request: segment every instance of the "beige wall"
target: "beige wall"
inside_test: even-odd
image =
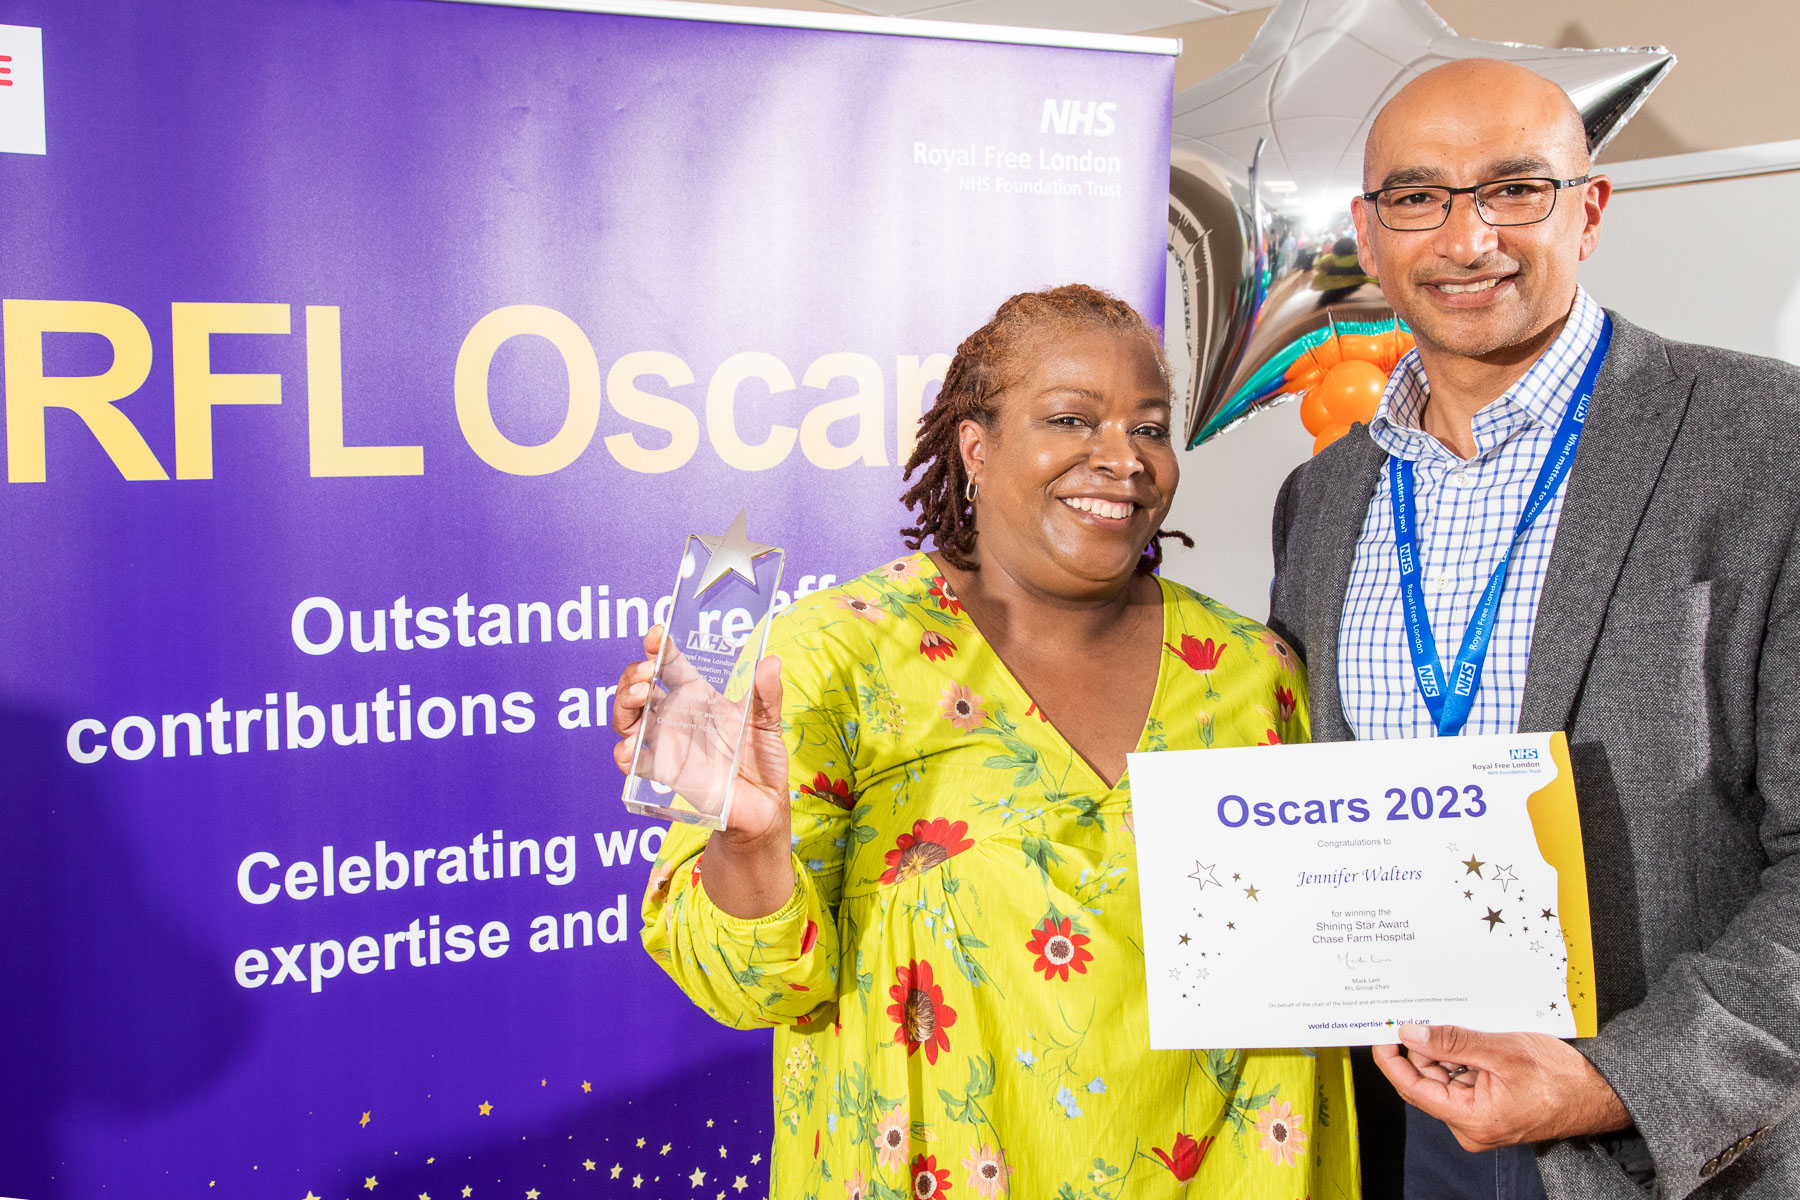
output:
[[[1477,39],[1582,48],[1661,44],[1676,52],[1679,61],[1673,72],[1606,151],[1611,162],[1800,138],[1800,0],[1513,0],[1428,0],[1434,10],[1461,35]],[[1189,87],[1239,58],[1267,14],[1257,11],[1143,32],[1182,38],[1185,47],[1176,69],[1176,91]],[[718,2],[851,14],[858,11],[833,0],[712,0]]]
[[[1800,3],[1788,0],[1577,0],[1573,3],[1549,0],[1429,0],[1433,9],[1462,37],[1577,48],[1661,44],[1677,54],[1677,66],[1611,145],[1604,156],[1609,162],[1800,138]],[[1176,90],[1192,86],[1241,56],[1266,14],[1254,12],[1145,32],[1183,38],[1184,51],[1177,63]]]

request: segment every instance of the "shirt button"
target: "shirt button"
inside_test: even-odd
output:
[[[1449,575],[1439,574],[1431,577],[1429,581],[1429,586],[1432,591],[1442,593],[1450,590],[1454,581]]]
[[[1461,467],[1451,469],[1448,475],[1449,482],[1454,486],[1460,488],[1468,488],[1474,486],[1474,479]]]

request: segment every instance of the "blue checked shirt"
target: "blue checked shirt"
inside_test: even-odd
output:
[[[1520,380],[1473,418],[1476,457],[1465,462],[1420,428],[1429,387],[1416,351],[1400,360],[1369,426],[1372,439],[1389,454],[1358,541],[1340,626],[1338,680],[1345,716],[1359,739],[1433,737],[1436,727],[1418,690],[1401,611],[1389,472],[1393,456],[1413,460],[1423,586],[1432,630],[1447,674],[1488,581],[1505,552],[1553,438],[1600,335],[1604,313],[1585,291],[1578,289],[1571,315],[1557,339]],[[1516,732],[1538,602],[1567,486],[1567,481],[1517,543],[1504,587],[1493,636],[1464,734],[1496,734]]]

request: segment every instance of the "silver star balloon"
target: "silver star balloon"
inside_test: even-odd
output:
[[[746,510],[740,510],[727,532],[722,535],[694,535],[709,551],[708,563],[694,589],[693,596],[702,595],[716,582],[728,574],[738,575],[755,589],[757,581],[754,571],[753,560],[776,549],[772,546],[751,542],[747,535]]]
[[[1343,255],[1341,239],[1353,238],[1348,201],[1361,190],[1361,158],[1366,135],[1379,109],[1413,77],[1451,60],[1475,57],[1503,59],[1529,68],[1565,87],[1584,119],[1591,151],[1602,149],[1673,66],[1674,56],[1661,47],[1594,50],[1556,49],[1461,38],[1421,0],[1279,0],[1242,60],[1174,97],[1169,242],[1171,260],[1167,342],[1186,401],[1186,443],[1191,447],[1287,396],[1273,391],[1292,359],[1332,332],[1372,333],[1392,328],[1394,319],[1378,288]]]

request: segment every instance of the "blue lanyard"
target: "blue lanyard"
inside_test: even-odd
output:
[[[1569,474],[1597,378],[1610,344],[1613,323],[1604,315],[1600,335],[1556,433],[1511,539],[1476,608],[1456,658],[1453,679],[1446,678],[1427,613],[1421,578],[1412,461],[1390,457],[1390,482],[1404,624],[1418,686],[1440,736],[1457,736],[1469,717],[1491,639],[1509,565],[1519,539],[1550,502]]]

